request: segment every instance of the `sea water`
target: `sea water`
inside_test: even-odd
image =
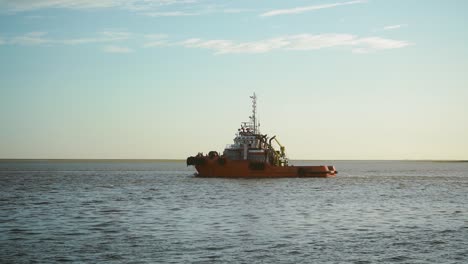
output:
[[[335,165],[339,172],[336,178],[237,179],[197,178],[193,176],[195,170],[181,161],[0,161],[0,263],[46,263],[65,262],[88,263],[468,263],[468,163],[458,162],[374,161],[295,161],[299,165]]]

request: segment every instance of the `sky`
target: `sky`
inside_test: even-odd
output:
[[[199,152],[222,151],[227,144],[231,144],[240,123],[248,120],[251,110],[250,94],[258,95],[258,114],[262,133],[278,136],[291,159],[347,160],[362,159],[468,160],[468,15],[468,0],[287,0],[241,0],[237,1],[189,0],[0,0],[0,158],[81,159],[182,159]]]

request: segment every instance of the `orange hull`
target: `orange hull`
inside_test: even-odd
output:
[[[198,172],[198,176],[202,177],[263,178],[300,177],[331,177],[336,176],[337,172],[333,166],[290,166],[285,152],[285,148],[278,140],[275,136],[269,138],[266,134],[261,134],[259,130],[260,125],[256,117],[256,94],[250,97],[252,100],[252,115],[249,117],[251,122],[242,122],[241,126],[235,136],[233,144],[227,145],[221,156],[215,151],[210,151],[207,156],[200,152],[195,156],[191,156],[187,158],[187,166],[193,165]],[[278,151],[273,145],[273,140],[279,147]]]
[[[225,159],[221,163],[218,157],[211,158],[205,157],[203,164],[195,165],[199,177],[221,177],[244,178],[270,178],[293,177],[332,177],[336,176],[337,172],[333,166],[276,166],[266,163],[260,163],[260,166],[252,167],[252,163],[248,160],[229,160]]]

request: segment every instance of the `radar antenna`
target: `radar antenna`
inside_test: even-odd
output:
[[[251,95],[250,97],[252,100],[252,116],[250,118],[253,124],[253,133],[256,134],[257,134],[257,128],[256,111],[256,102],[257,98],[255,92],[252,97]]]

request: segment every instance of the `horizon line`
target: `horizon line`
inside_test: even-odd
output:
[[[187,159],[173,159],[151,158],[140,159],[138,158],[0,158],[0,162],[6,162],[17,161],[21,162],[34,161],[48,161],[52,162],[69,161],[89,161],[93,162],[102,161],[116,162],[121,161],[140,162],[151,161],[164,161],[181,162]],[[462,159],[290,159],[290,161],[403,161],[422,162],[420,161],[429,162],[468,162],[468,160]]]

